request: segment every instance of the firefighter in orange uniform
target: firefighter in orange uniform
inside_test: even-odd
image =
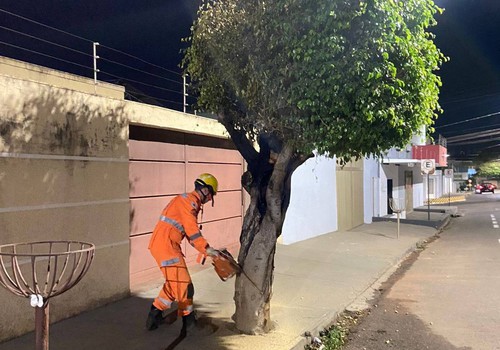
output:
[[[193,302],[194,288],[180,246],[182,239],[187,238],[190,244],[202,254],[214,257],[218,256],[218,251],[210,247],[206,240],[202,235],[197,220],[198,214],[204,204],[210,201],[214,204],[214,198],[218,189],[218,181],[212,174],[204,173],[195,180],[195,191],[176,196],[164,209],[154,230],[149,244],[149,248],[165,278],[165,283],[153,303],[146,322],[147,330],[155,330],[163,320],[163,311],[169,309],[175,300],[178,304],[178,315],[182,317],[183,324],[182,331],[184,335],[197,324],[193,310]]]

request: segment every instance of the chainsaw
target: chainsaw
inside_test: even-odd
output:
[[[214,267],[215,271],[222,281],[226,281],[231,278],[235,275],[242,272],[242,268],[228,251],[224,248],[217,250],[218,255],[212,257],[212,264]]]
[[[254,286],[262,295],[264,293],[257,286],[253,280],[246,274],[242,267],[227,250],[225,247],[219,250],[215,250],[219,253],[217,256],[212,257],[212,264],[216,273],[222,281],[226,281],[231,278],[235,275],[240,273],[244,275]],[[203,258],[202,265],[205,261],[205,258]]]

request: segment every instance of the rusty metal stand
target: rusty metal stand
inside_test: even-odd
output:
[[[45,306],[39,307],[35,307],[35,350],[49,350],[49,303],[47,302]]]
[[[35,308],[35,350],[49,350],[49,299],[63,293],[77,284],[88,271],[93,260],[95,249],[94,244],[75,241],[43,241],[37,242],[0,245],[0,284],[14,294],[22,297],[29,298],[31,306]]]

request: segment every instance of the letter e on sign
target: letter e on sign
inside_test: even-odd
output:
[[[435,170],[435,160],[433,159],[423,159],[421,165],[421,170],[422,174],[433,174]]]

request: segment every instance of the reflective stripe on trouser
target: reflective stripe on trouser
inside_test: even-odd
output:
[[[159,266],[165,278],[165,282],[162,289],[160,291],[158,297],[154,300],[153,304],[157,309],[162,310],[168,309],[173,301],[178,301],[178,312],[179,316],[185,316],[191,313],[193,309],[193,295],[194,293],[191,279],[183,258],[180,263],[173,266]]]

